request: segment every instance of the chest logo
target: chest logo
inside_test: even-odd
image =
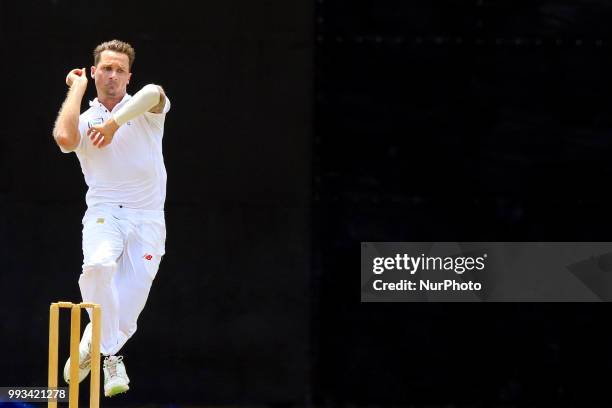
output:
[[[96,118],[92,120],[88,121],[88,128],[92,128],[91,127],[96,125],[100,125],[104,122],[103,118],[99,117],[101,118]]]

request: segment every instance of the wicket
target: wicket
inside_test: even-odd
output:
[[[74,303],[61,301],[51,304],[50,308],[48,386],[50,388],[56,388],[58,384],[59,312],[60,308],[71,308],[70,357],[69,408],[78,408],[79,390],[79,352],[81,308],[92,308],[92,330],[91,353],[91,375],[90,398],[90,408],[99,408],[100,372],[100,331],[101,309],[98,304],[88,303]],[[48,400],[48,408],[57,408],[57,401]]]

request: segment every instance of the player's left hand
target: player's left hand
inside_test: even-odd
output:
[[[115,133],[120,126],[111,118],[100,125],[93,125],[88,129],[87,134],[95,147],[101,148],[106,146],[111,143]]]

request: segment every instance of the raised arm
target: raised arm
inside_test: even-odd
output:
[[[95,125],[90,128],[87,133],[92,141],[93,145],[101,148],[111,143],[115,133],[119,127],[140,115],[146,112],[162,113],[165,102],[165,94],[160,85],[148,84],[139,91],[128,101],[120,108],[115,112],[111,118],[100,125]]]
[[[57,144],[65,151],[72,151],[76,149],[80,141],[79,129],[78,127],[81,103],[87,87],[87,78],[85,68],[74,69],[69,72],[66,78],[66,84],[70,87],[67,95],[57,117],[53,131],[53,136]]]

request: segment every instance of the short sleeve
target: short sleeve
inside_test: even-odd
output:
[[[170,110],[171,104],[170,100],[166,94],[165,98],[165,102],[164,107],[161,113],[145,112],[145,116],[148,122],[162,130],[163,128],[166,114]]]

